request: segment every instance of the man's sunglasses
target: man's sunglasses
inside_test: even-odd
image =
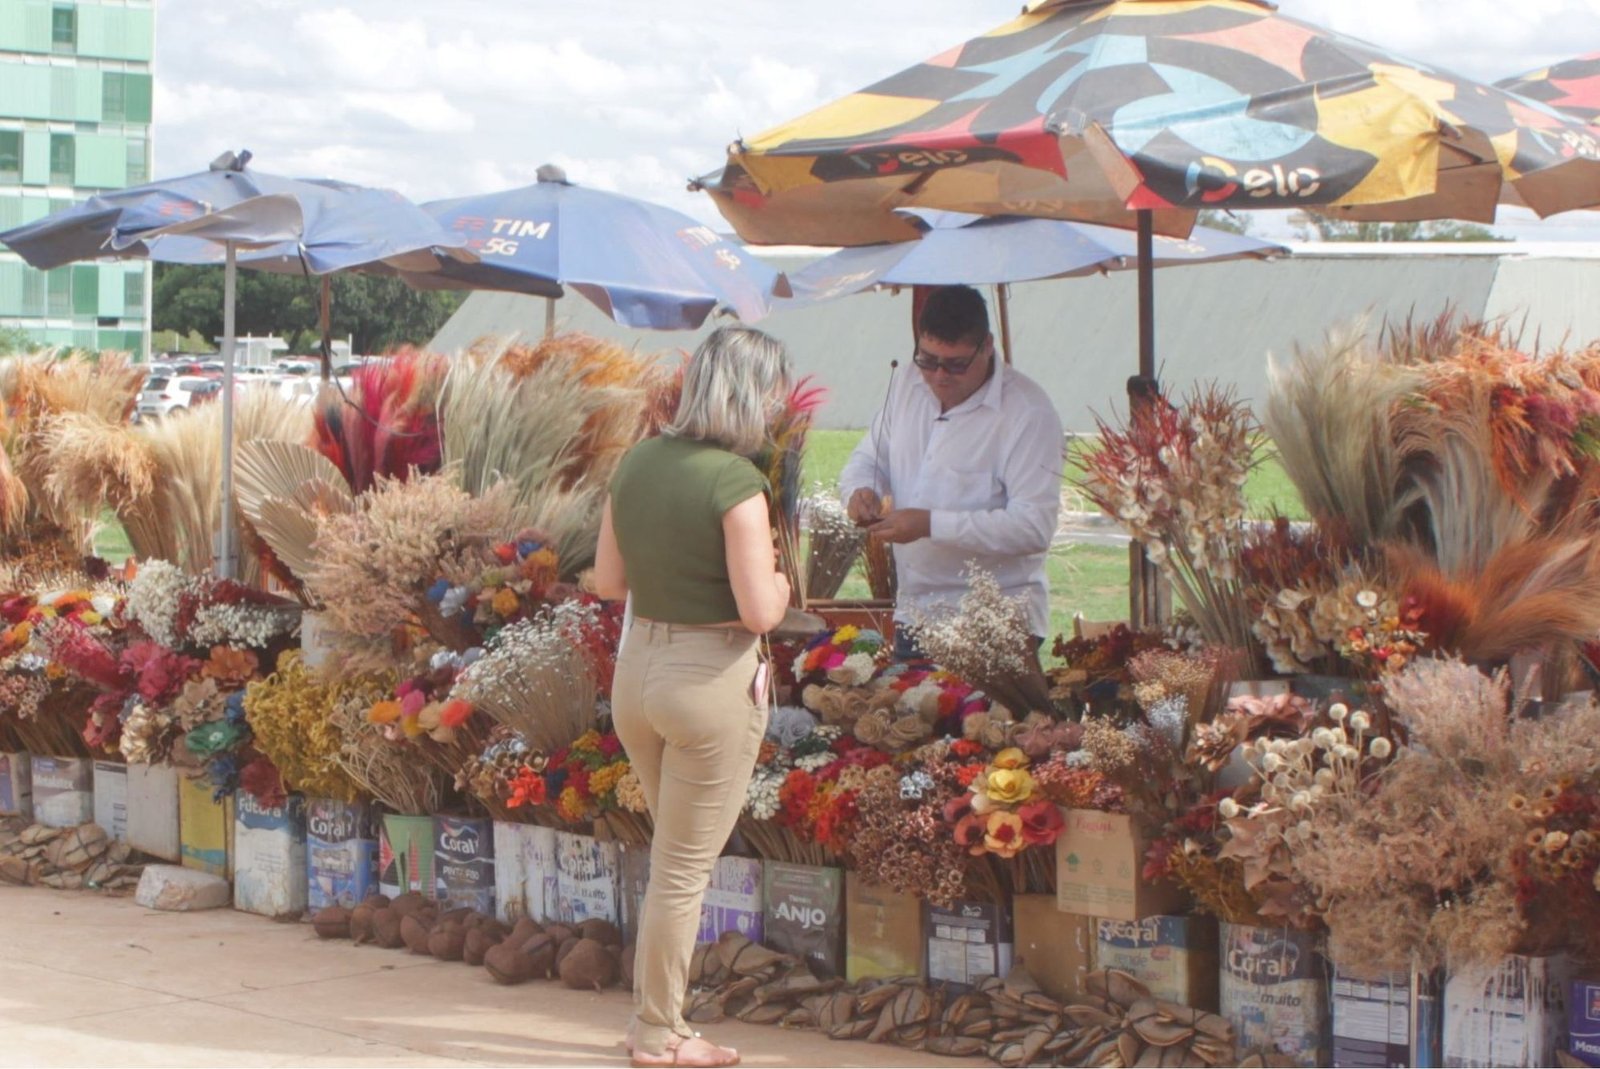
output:
[[[948,374],[959,376],[965,374],[982,352],[987,342],[986,338],[969,356],[956,358],[939,358],[928,355],[919,348],[915,349],[912,358],[913,364],[921,370],[928,372],[943,371]]]

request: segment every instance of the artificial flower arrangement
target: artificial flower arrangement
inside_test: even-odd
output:
[[[557,586],[560,574],[560,561],[556,548],[537,532],[525,531],[512,540],[497,543],[488,548],[493,562],[458,582],[445,577],[435,580],[426,591],[426,600],[437,607],[439,617],[471,628],[476,635],[488,640],[503,627],[528,617],[544,604]]]
[[[1133,630],[1123,623],[1118,623],[1105,632],[1091,637],[1056,637],[1052,649],[1053,657],[1062,663],[1046,670],[1053,701],[1078,717],[1091,710],[1098,714],[1130,713],[1133,709],[1132,680],[1128,667],[1130,660],[1139,653],[1168,647],[1169,639],[1155,631]]]
[[[650,841],[651,827],[642,787],[615,732],[590,729],[566,746],[558,749],[549,756],[544,773],[544,794],[553,806],[556,816],[570,827],[585,828],[592,824],[604,824],[618,841],[643,845]]]
[[[1259,659],[1240,567],[1246,499],[1243,486],[1258,461],[1259,430],[1248,408],[1229,392],[1214,386],[1198,387],[1176,405],[1163,395],[1133,409],[1123,427],[1097,419],[1098,447],[1081,458],[1082,487],[1092,501],[1114,519],[1138,542],[1174,589],[1208,643],[1245,650],[1252,665]]]
[[[816,633],[791,661],[792,678],[801,685],[828,682],[843,686],[863,686],[872,680],[877,672],[885,649],[883,635],[874,629],[846,625]]]

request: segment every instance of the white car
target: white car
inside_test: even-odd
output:
[[[148,377],[137,398],[137,413],[142,419],[164,416],[176,411],[187,410],[195,402],[197,393],[201,395],[211,392],[210,379],[196,376],[169,376],[153,375]]]

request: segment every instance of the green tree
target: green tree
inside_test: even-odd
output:
[[[1303,213],[1295,224],[1300,239],[1333,242],[1455,242],[1510,241],[1509,237],[1502,236],[1479,224],[1454,220],[1390,222],[1361,222],[1330,218],[1310,213]]]
[[[330,333],[335,337],[351,336],[357,353],[381,352],[401,344],[425,345],[461,303],[464,292],[416,292],[398,278],[346,273],[333,276]],[[320,278],[242,269],[238,275],[236,323],[237,334],[277,335],[300,347],[308,336],[313,346],[319,339]],[[153,301],[153,328],[184,333],[196,331],[206,338],[221,337],[223,320],[223,270],[214,266],[156,265]]]
[[[25,329],[16,327],[0,327],[0,356],[30,353],[39,347],[37,342]]]
[[[1198,213],[1197,224],[1215,230],[1244,235],[1250,234],[1255,220],[1247,213],[1243,212],[1237,213],[1214,209],[1203,209]]]

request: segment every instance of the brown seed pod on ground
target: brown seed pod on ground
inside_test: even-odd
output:
[[[557,947],[552,937],[547,933],[539,933],[524,943],[520,948],[532,958],[535,975],[544,978],[551,978],[555,973],[556,965]]]
[[[375,911],[372,915],[372,935],[375,945],[387,949],[397,949],[403,947],[405,943],[400,933],[402,917],[391,907],[385,907]]]
[[[558,947],[568,939],[577,935],[576,930],[570,926],[561,924],[551,924],[543,927],[543,931],[550,936]]]
[[[317,936],[322,939],[343,939],[351,937],[351,912],[335,904],[319,910],[313,918],[312,923]]]
[[[576,935],[572,935],[558,945],[555,957],[555,966],[557,971],[565,957],[581,940]]]
[[[429,955],[428,942],[433,926],[432,922],[424,918],[421,911],[402,917],[400,925],[400,934],[405,945],[414,955]]]
[[[404,893],[394,898],[390,903],[390,908],[394,909],[399,915],[404,916],[412,914],[429,905],[428,900],[419,892],[412,891]]]
[[[515,922],[507,936],[511,941],[520,946],[537,935],[541,934],[544,930],[543,926],[529,918],[524,917]]]
[[[584,921],[577,926],[577,934],[582,938],[594,940],[606,946],[620,946],[622,942],[621,932],[615,924],[602,918],[591,918]]]
[[[441,961],[462,961],[468,932],[461,924],[440,923],[430,934],[428,940],[428,950],[433,957]]]
[[[593,989],[598,992],[614,983],[617,977],[617,962],[607,947],[594,939],[580,939],[563,955],[559,969],[560,979],[568,987],[577,990]]]
[[[487,951],[484,958],[484,965],[487,972],[496,983],[509,985],[522,983],[532,979],[537,975],[532,956],[511,945],[508,941],[503,941]]]
[[[505,939],[504,934],[496,932],[491,926],[480,926],[466,931],[463,945],[462,962],[474,966],[482,965],[487,951]]]

